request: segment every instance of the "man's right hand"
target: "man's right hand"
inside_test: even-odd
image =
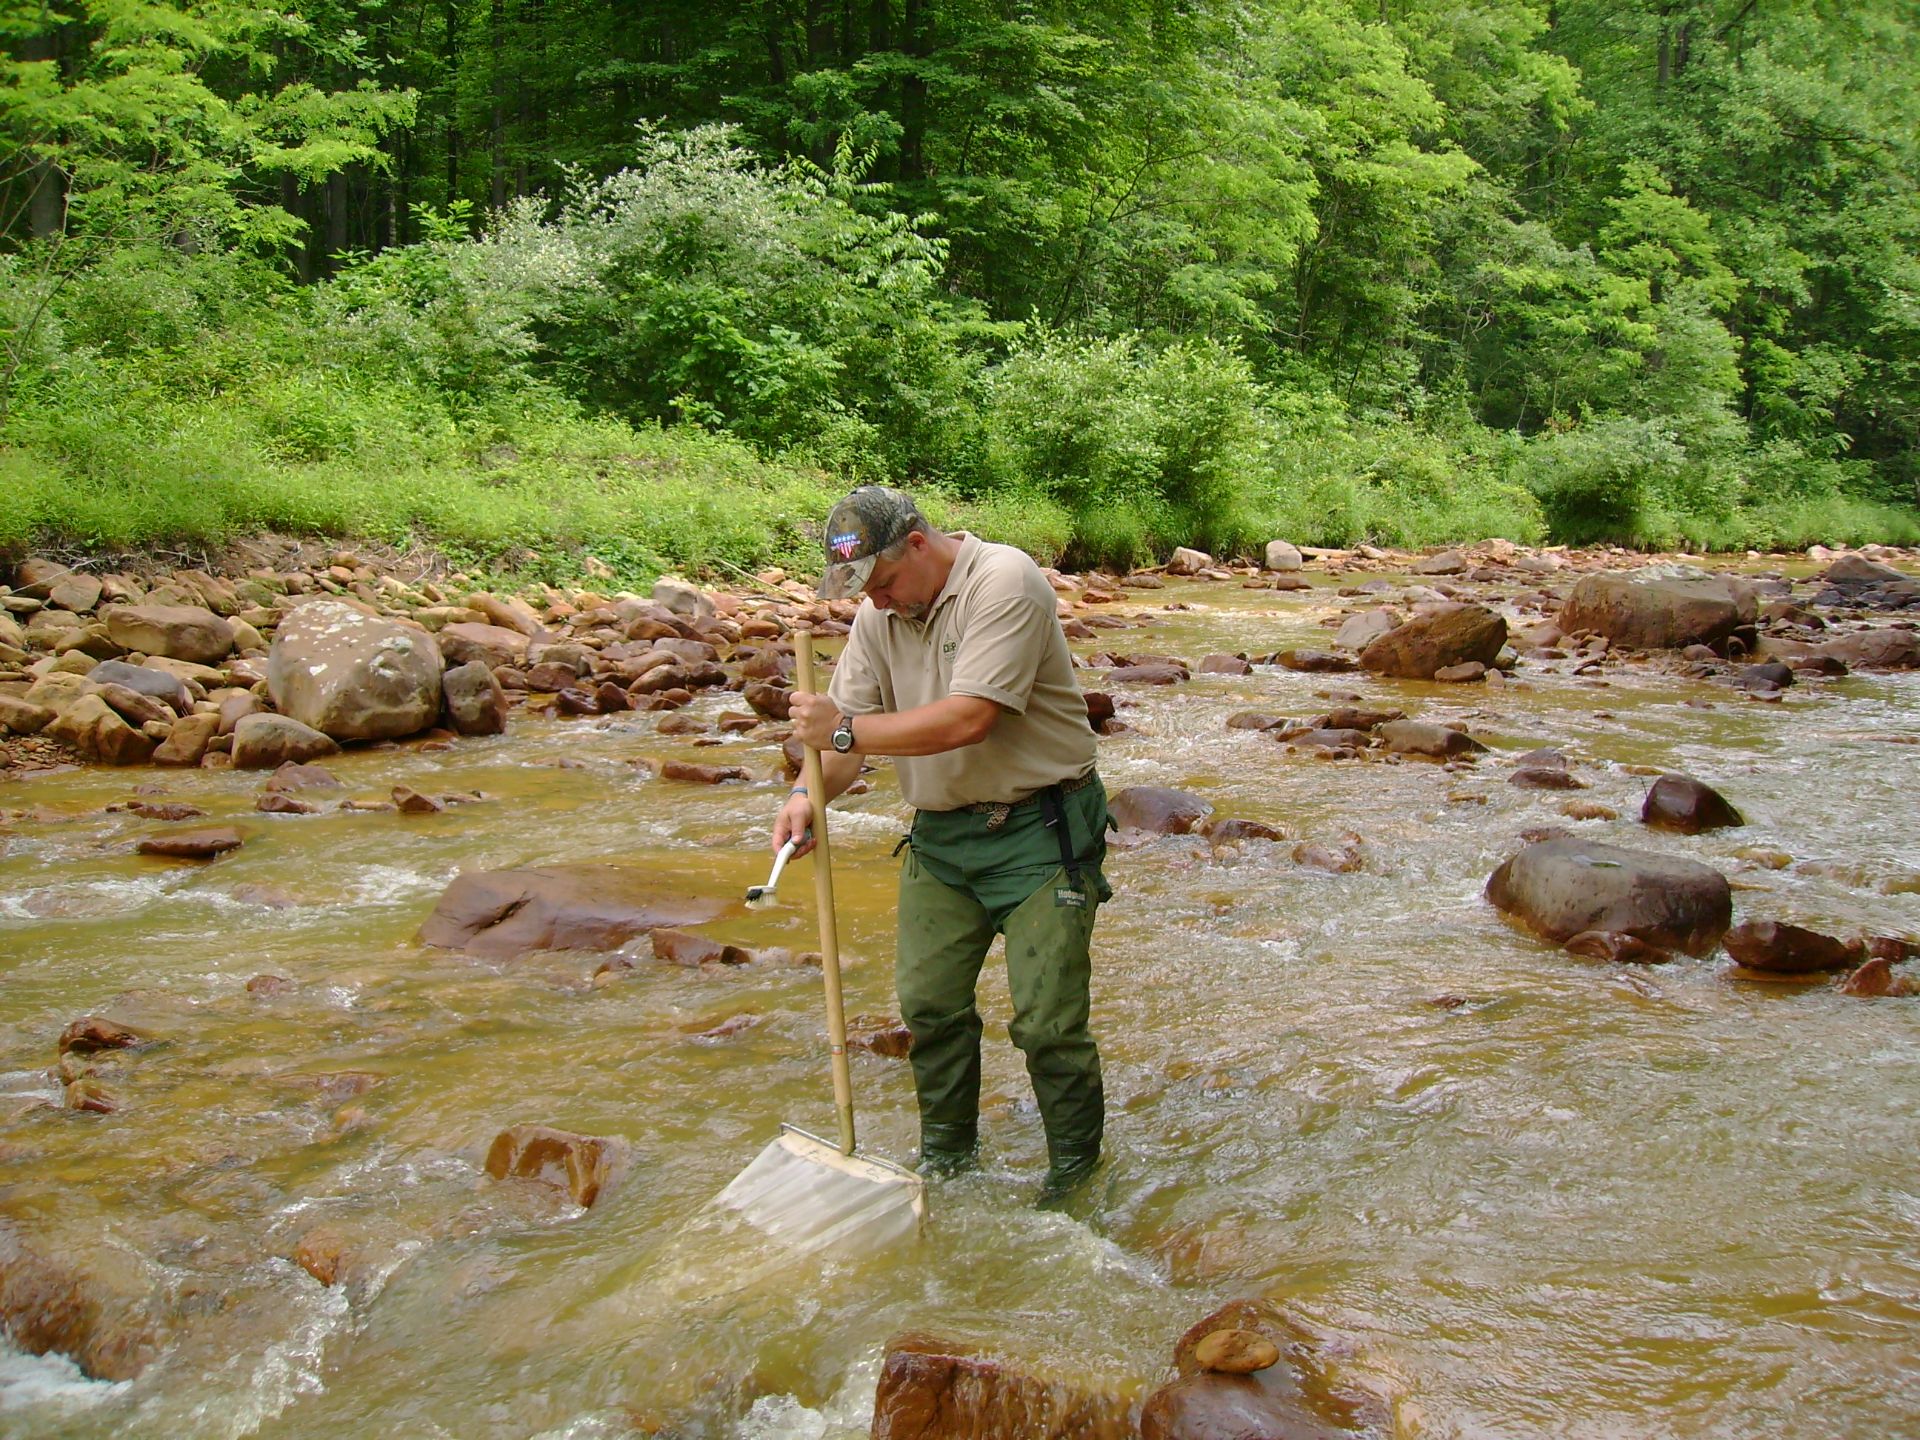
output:
[[[774,823],[771,848],[777,853],[789,839],[798,839],[794,853],[796,858],[808,854],[816,846],[811,834],[813,826],[813,802],[807,794],[797,791],[790,795],[779,811]]]

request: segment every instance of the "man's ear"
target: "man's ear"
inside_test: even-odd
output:
[[[916,530],[909,533],[905,538],[908,548],[917,552],[924,552],[928,547],[929,542],[928,537],[924,532]]]

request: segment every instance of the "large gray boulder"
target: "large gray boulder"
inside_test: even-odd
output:
[[[102,612],[112,641],[123,649],[210,666],[227,657],[233,649],[235,634],[229,622],[204,607],[177,605],[128,605],[111,607]]]
[[[1435,605],[1368,643],[1359,655],[1363,667],[1375,673],[1406,679],[1432,679],[1437,671],[1471,661],[1491,667],[1507,640],[1507,623],[1500,614],[1477,604]]]
[[[1606,636],[1613,644],[1643,649],[1678,649],[1695,644],[1716,646],[1739,629],[1755,624],[1758,611],[1756,593],[1749,582],[1684,565],[1670,565],[1586,576],[1575,584],[1562,608],[1558,622],[1563,634],[1590,631]]]
[[[1657,947],[1698,956],[1713,950],[1732,922],[1731,889],[1724,875],[1710,867],[1687,859],[1571,839],[1553,839],[1530,845],[1500,866],[1489,879],[1484,893],[1496,907],[1522,921],[1536,932],[1560,944],[1588,930],[1629,934]]]
[[[1263,569],[1284,573],[1297,571],[1303,568],[1304,558],[1300,550],[1290,542],[1283,539],[1274,539],[1266,545],[1263,558]]]
[[[273,704],[282,713],[336,740],[389,738],[414,734],[434,723],[441,707],[443,662],[439,645],[425,629],[372,615],[336,599],[318,599],[297,607],[279,625],[268,659],[268,687]]]

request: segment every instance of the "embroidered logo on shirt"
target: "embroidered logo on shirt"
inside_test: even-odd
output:
[[[957,647],[957,639],[947,639],[942,646],[942,659],[950,661],[956,653]]]

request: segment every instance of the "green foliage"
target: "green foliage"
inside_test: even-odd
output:
[[[1152,354],[1130,340],[1092,340],[1040,328],[987,377],[985,399],[989,485],[1001,493],[1042,497],[1072,517],[1076,556],[1123,565],[1141,562],[1180,543],[1229,550],[1243,548],[1255,540],[1244,500],[1259,466],[1263,398],[1244,361],[1211,343],[1182,343]]]
[[[862,479],[916,486],[947,516],[1054,557],[1133,564],[1183,542],[1244,554],[1268,538],[1420,545],[1481,535],[1713,545],[1907,533],[1920,481],[1920,25],[1909,4],[1710,0],[1221,0],[839,6],[658,0],[331,0],[273,11],[228,0],[57,0],[0,8],[0,466],[11,486],[0,536],[64,528],[105,542],[223,534],[252,525],[435,536],[481,562],[563,567],[589,536],[627,569],[784,556],[822,496]]]

